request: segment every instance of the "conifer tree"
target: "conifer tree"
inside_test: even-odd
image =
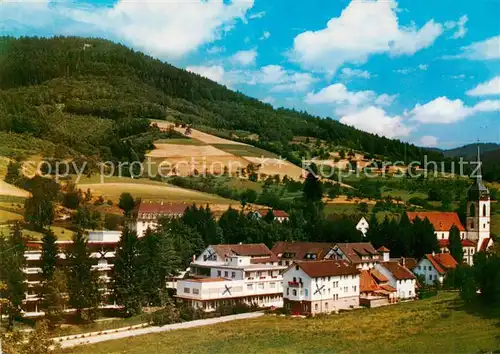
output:
[[[79,229],[73,236],[73,242],[69,248],[66,255],[68,263],[66,268],[67,272],[67,283],[70,306],[76,310],[77,319],[80,320],[83,318],[83,312],[86,308],[88,318],[92,320],[100,303],[101,297],[99,289],[99,282],[97,272],[91,269],[93,263],[90,257],[90,251],[87,247],[87,239],[82,230]]]
[[[141,284],[142,283],[140,257],[139,240],[136,233],[128,228],[124,228],[119,242],[113,269],[113,291],[115,300],[117,304],[122,305],[129,314],[137,314],[142,311],[143,297]]]
[[[41,303],[43,309],[45,313],[45,317],[48,321],[50,327],[52,328],[62,320],[66,301],[66,296],[67,288],[66,277],[62,269],[56,269],[52,275],[52,277],[42,285],[42,289],[43,295]]]
[[[51,280],[56,268],[58,257],[59,250],[57,244],[56,245],[57,238],[51,229],[45,231],[42,240],[42,248],[41,261],[42,275],[44,280],[47,281]]]
[[[449,246],[448,246],[450,253],[455,259],[459,264],[463,262],[464,253],[460,237],[460,232],[458,228],[454,225],[453,225],[450,230],[449,235]]]
[[[13,327],[14,319],[20,315],[22,301],[25,296],[25,287],[24,283],[25,277],[23,270],[25,263],[25,259],[24,254],[25,250],[25,246],[20,224],[16,223],[12,228],[10,238],[6,243],[7,248],[3,251],[2,258],[4,260],[2,270],[5,275],[5,282],[7,286],[7,298],[10,304],[9,309],[9,328]]]

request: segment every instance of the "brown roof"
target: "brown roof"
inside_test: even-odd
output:
[[[360,292],[363,293],[368,292],[372,292],[380,289],[376,282],[368,270],[362,270],[360,273]]]
[[[144,201],[140,203],[138,210],[138,219],[156,219],[160,217],[166,216],[177,215],[182,215],[185,211],[190,205],[186,203],[172,203],[162,202]]]
[[[258,213],[263,217],[270,211],[272,210],[274,216],[277,217],[289,217],[289,214],[282,210],[266,209],[260,209],[256,211]]]
[[[457,213],[453,212],[407,212],[410,221],[414,221],[417,217],[423,220],[427,218],[431,223],[434,227],[435,231],[449,231],[454,224],[460,231],[466,231],[462,224]]]
[[[261,243],[257,244],[232,244],[210,245],[221,258],[229,257],[234,255],[256,257],[263,257],[256,259],[252,259],[252,263],[256,263],[277,262],[278,258],[274,254],[265,244]]]
[[[390,250],[384,246],[382,246],[378,248],[377,251],[380,252],[390,252]]]
[[[396,292],[396,289],[393,287],[387,284],[382,284],[381,283],[380,288],[386,291],[392,292]]]
[[[386,269],[390,271],[397,280],[416,279],[415,275],[411,272],[408,268],[404,267],[397,262],[391,261],[387,262],[381,262],[381,266],[382,264]]]
[[[399,258],[392,258],[389,260],[397,262],[401,265],[403,265],[403,262],[405,267],[411,270],[412,269],[416,266],[418,262],[417,259],[408,257],[403,257]]]
[[[284,259],[283,254],[287,253],[291,255],[288,259],[301,260],[311,259],[306,257],[307,254],[312,254],[316,255],[316,260],[320,260],[326,255],[333,245],[332,243],[308,242],[293,242],[277,241],[274,245],[271,251],[281,259]]]
[[[433,266],[439,274],[444,274],[447,270],[456,268],[458,264],[451,254],[447,253],[441,253],[434,255],[430,254],[426,254],[425,256]]]
[[[353,265],[345,261],[333,260],[321,260],[317,261],[297,261],[289,267],[299,266],[306,274],[313,278],[332,276],[347,275],[351,275],[359,274],[359,270]]]
[[[336,247],[337,245],[343,253],[348,259],[350,261],[354,263],[359,263],[366,262],[372,260],[372,256],[378,256],[379,253],[376,251],[372,244],[368,242],[362,243],[336,243]],[[371,258],[367,260],[362,260],[362,256],[368,256]]]
[[[476,243],[473,241],[468,239],[464,239],[462,240],[461,241],[462,247],[476,247]],[[440,248],[447,247],[448,247],[449,243],[449,240],[447,239],[440,239],[442,240],[438,240],[439,246]]]
[[[388,282],[390,280],[385,276],[381,273],[381,272],[374,268],[373,267],[370,271],[371,274],[378,283],[384,282]]]
[[[208,277],[206,278],[199,278],[185,279],[186,281],[197,282],[205,283],[206,282],[219,282],[226,281],[227,279],[219,277],[212,278]]]

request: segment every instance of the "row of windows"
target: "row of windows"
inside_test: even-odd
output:
[[[300,296],[304,295],[307,297],[309,293],[309,291],[308,289],[302,289],[299,292]],[[342,289],[343,292],[347,292],[349,291],[349,287],[348,286],[344,286]],[[295,296],[298,294],[297,289],[292,289],[292,295]],[[355,292],[357,291],[357,286],[352,286],[352,291]],[[322,289],[321,295],[326,295],[326,289]],[[329,288],[327,289],[329,297],[331,294],[331,289]],[[287,295],[290,295],[290,288],[287,288],[287,292],[286,290]],[[338,294],[333,294],[333,297],[337,296],[338,299]],[[303,291],[303,290],[304,290],[304,294]]]

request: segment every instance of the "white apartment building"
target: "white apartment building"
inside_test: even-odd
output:
[[[281,307],[283,303],[283,288],[281,272],[287,267],[277,265],[277,259],[264,244],[252,244],[246,245],[240,244],[238,245],[211,245],[195,260],[190,265],[190,279],[177,280],[177,298],[205,311],[214,311],[220,304],[233,304],[240,302],[250,305],[255,304],[260,307]]]
[[[335,312],[342,309],[355,308],[359,306],[360,282],[360,272],[354,265],[342,260],[320,260],[318,261],[298,261],[291,265],[283,274],[283,299],[284,307],[290,310],[294,314],[313,314]]]
[[[396,300],[410,300],[416,298],[416,290],[417,286],[416,277],[409,269],[402,265],[397,261],[387,261],[375,264],[375,269],[379,271],[384,276],[389,280],[388,283],[392,288],[396,289]]]

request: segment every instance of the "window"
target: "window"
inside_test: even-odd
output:
[[[476,211],[475,205],[473,202],[470,207],[469,214],[469,216],[474,217],[475,217]]]
[[[431,271],[432,267],[430,266],[428,266],[428,270]]]
[[[190,288],[184,288],[184,293],[190,293]]]
[[[325,309],[328,310],[328,302],[326,302],[325,305]]]
[[[259,289],[264,289],[264,283],[259,283],[258,286]]]
[[[219,271],[221,270],[217,271],[217,276],[220,277],[221,277],[221,271]]]
[[[228,277],[228,271],[225,271],[224,274],[225,277]]]
[[[299,266],[297,264],[295,268],[298,272],[299,269]]]
[[[289,295],[289,288],[286,289],[286,294]]]
[[[234,272],[232,272],[231,277],[234,278],[236,277],[236,273]]]
[[[307,297],[308,295],[308,289],[304,289],[305,296]]]
[[[276,287],[276,283],[275,282],[271,282],[270,284],[270,288],[273,289]]]
[[[432,274],[429,274],[429,280],[432,280]]]
[[[412,292],[413,291],[409,290],[409,296],[412,296]]]
[[[484,217],[488,216],[485,214],[487,214],[487,210],[486,205],[483,205],[483,217]]]
[[[196,295],[199,295],[199,289],[193,289],[192,293]]]
[[[247,290],[253,290],[253,284],[247,284]]]
[[[292,295],[295,296],[297,296],[297,292],[296,289],[293,289],[292,291]]]
[[[353,286],[352,288],[354,293],[355,292],[357,291],[357,286]]]
[[[318,304],[315,304],[315,309],[317,312],[318,308]]]

